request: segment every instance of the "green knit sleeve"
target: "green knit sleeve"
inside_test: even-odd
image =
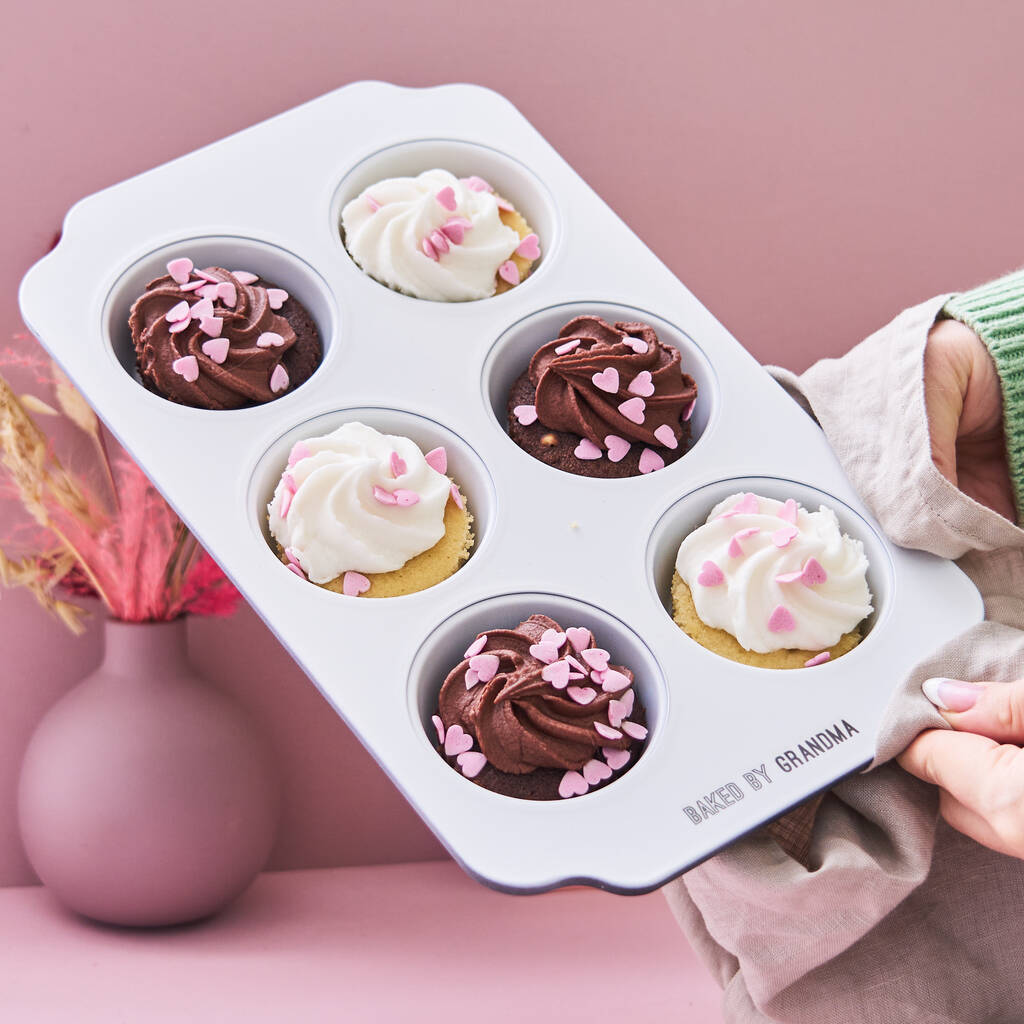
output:
[[[994,360],[1001,383],[1004,403],[1004,419],[1009,467],[1014,490],[1019,519],[1024,519],[1024,270],[1020,270],[995,281],[957,295],[948,301],[943,311],[948,316],[966,324],[974,330],[987,346]]]

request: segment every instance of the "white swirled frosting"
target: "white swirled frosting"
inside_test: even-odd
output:
[[[675,567],[690,589],[698,616],[707,625],[729,631],[746,650],[764,653],[786,648],[813,651],[829,648],[873,611],[866,576],[868,565],[862,543],[842,533],[834,512],[823,505],[814,513],[795,504],[741,492],[714,506],[705,524],[688,535],[679,548]]]
[[[341,219],[346,248],[357,264],[368,274],[391,287],[418,298],[445,301],[477,300],[495,294],[497,269],[513,254],[520,242],[518,232],[501,222],[496,194],[485,189],[477,190],[447,171],[434,168],[415,177],[389,178],[373,184],[344,206]],[[455,242],[445,234],[439,242],[448,249],[433,259],[423,251],[423,241],[438,233],[455,219],[470,224],[448,234],[462,241]],[[447,205],[437,199],[440,192]],[[453,196],[443,192],[450,187]]]
[[[346,423],[328,435],[310,438],[295,447],[290,466],[278,484],[268,508],[270,531],[279,544],[296,560],[312,583],[326,583],[351,570],[367,574],[393,571],[438,542],[444,534],[444,513],[451,486],[450,480],[427,463],[417,444],[404,437],[383,434],[362,423]],[[412,504],[385,503],[399,491],[407,502],[414,493],[418,499]]]

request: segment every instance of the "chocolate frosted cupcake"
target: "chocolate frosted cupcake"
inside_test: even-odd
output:
[[[516,443],[535,458],[558,469],[587,477],[620,478],[653,472],[683,456],[690,441],[690,419],[698,393],[694,380],[682,370],[680,350],[660,342],[654,329],[642,322],[618,322],[613,325],[596,316],[580,316],[567,323],[553,340],[541,347],[532,358],[527,371],[515,381],[508,400],[509,434]]]
[[[295,389],[309,378],[321,362],[322,350],[317,328],[307,311],[285,291],[247,271],[229,271],[219,267],[196,269],[187,257],[168,262],[168,275],[152,281],[132,307],[129,322],[141,380],[151,390],[172,401],[197,408],[223,410],[268,402]]]
[[[609,664],[609,653],[598,647],[589,629],[578,627],[563,629],[549,617],[536,613],[513,629],[495,629],[479,634],[441,686],[438,714],[433,717],[440,753],[462,774],[495,793],[526,799],[551,800],[579,795],[601,787],[629,769],[639,755],[647,735],[645,712],[633,689],[633,673],[626,667]]]

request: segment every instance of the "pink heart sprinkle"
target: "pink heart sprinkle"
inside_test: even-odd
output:
[[[619,388],[619,375],[617,370],[613,367],[608,367],[599,373],[592,374],[592,380],[595,386],[606,393],[615,394]]]
[[[462,244],[466,231],[472,228],[472,222],[462,217],[449,218],[440,230],[451,243],[457,245]]]
[[[749,527],[736,532],[731,538],[728,549],[728,555],[733,558],[742,557],[744,552],[740,542],[745,539],[755,535],[761,531],[756,527]]]
[[[607,669],[610,656],[608,651],[598,648],[588,648],[581,651],[580,655],[582,659],[590,668],[600,672]]]
[[[797,528],[791,525],[787,525],[776,530],[772,535],[772,540],[776,547],[783,548],[787,546],[798,534]]]
[[[214,316],[214,305],[212,300],[208,298],[203,298],[198,301],[191,307],[189,311],[192,316],[197,318]]]
[[[438,737],[438,742],[443,745],[445,733],[444,725],[442,719],[437,715],[433,715],[431,720],[435,727]]]
[[[392,476],[396,479],[407,472],[407,464],[399,455],[396,451],[392,451],[390,457],[390,465]]]
[[[561,355],[567,354],[577,348],[581,343],[580,339],[572,339],[562,344],[556,346],[554,350],[556,354]]]
[[[165,315],[165,320],[169,323],[176,323],[190,318],[190,309],[188,301],[182,300],[170,309]]]
[[[452,483],[450,490],[450,495],[457,508],[461,510],[465,508],[464,502],[460,492],[456,484]]]
[[[221,337],[220,338],[214,338],[204,342],[201,346],[202,352],[206,355],[214,362],[222,365],[225,361],[229,352],[229,339]]]
[[[289,377],[283,365],[278,364],[274,369],[271,375],[269,383],[270,389],[274,394],[285,391],[289,385]]]
[[[613,698],[609,703],[608,708],[608,712],[609,724],[615,728],[619,727],[628,714],[624,703]]]
[[[593,701],[597,696],[597,692],[593,689],[589,687],[569,686],[566,691],[567,694],[573,701],[582,705],[587,705]]]
[[[613,771],[624,767],[629,761],[632,753],[628,750],[621,750],[614,748],[602,748],[602,752],[609,766]]]
[[[219,278],[206,270],[200,269],[195,269],[194,272],[198,277],[215,286],[219,283]]]
[[[789,610],[782,605],[778,605],[772,612],[768,621],[768,629],[774,633],[781,633],[790,632],[796,629],[796,623],[793,616]]]
[[[176,258],[167,263],[166,267],[169,274],[176,283],[183,285],[187,283],[194,265],[190,258]]]
[[[237,300],[237,292],[234,284],[230,282],[222,282],[217,285],[217,295],[228,307],[235,307]]]
[[[370,580],[364,575],[355,571],[346,571],[343,577],[343,591],[344,595],[352,597],[357,597],[370,589]]]
[[[648,448],[644,448],[641,454],[638,465],[641,474],[645,474],[657,471],[664,468],[665,464],[664,459],[656,452],[652,449]]]
[[[222,331],[223,319],[219,317],[209,316],[200,317],[199,325],[202,332],[212,337],[218,337]]]
[[[197,380],[199,375],[199,365],[196,356],[192,355],[188,355],[179,358],[173,361],[172,366],[173,371],[181,376],[188,382],[193,382]]]
[[[600,782],[612,777],[612,770],[606,763],[596,759],[592,759],[583,766],[582,773],[585,780],[591,786],[596,785]]]
[[[259,276],[248,271],[237,271],[231,271],[232,276],[236,279],[238,283],[244,286],[247,286],[252,284],[259,280]]]
[[[446,474],[447,470],[447,455],[445,447],[439,446],[426,453],[424,457],[427,464],[438,473]]]
[[[207,283],[197,290],[197,294],[203,299],[209,299],[211,302],[215,300],[217,296],[217,284]]]
[[[595,683],[601,687],[603,680],[607,673],[607,670],[601,671],[594,671],[590,672],[590,679]]]
[[[282,482],[287,489],[293,493],[297,492],[297,486],[293,475],[289,471],[282,474]]]
[[[697,580],[698,584],[707,587],[712,587],[721,585],[725,579],[724,574],[718,565],[714,561],[708,560],[702,564]]]
[[[824,651],[807,660],[804,664],[804,667],[813,667],[817,665],[822,664],[830,660],[831,656],[830,651]]]
[[[452,186],[446,186],[437,192],[435,196],[436,200],[441,206],[449,211],[455,211],[457,204],[454,190]]]
[[[457,755],[456,760],[460,767],[464,776],[471,779],[477,776],[487,763],[487,758],[482,752],[468,751]]]
[[[493,191],[489,183],[485,180],[478,176],[473,175],[465,178],[460,179],[470,190],[480,192],[488,192]]]
[[[613,740],[622,738],[622,733],[600,722],[595,722],[594,725],[595,730],[604,738]]]
[[[539,240],[536,234],[531,233],[522,239],[516,250],[516,254],[527,260],[534,260],[538,259],[540,255]]]
[[[438,261],[439,257],[437,252],[428,238],[425,237],[421,242],[420,247],[421,250],[425,256],[434,261]]]
[[[542,671],[541,675],[544,680],[550,683],[557,689],[563,689],[568,685],[570,670],[568,663],[563,660],[560,660],[546,665]]]
[[[573,771],[567,771],[563,776],[559,784],[558,790],[559,794],[562,798],[570,798],[577,795],[584,795],[590,787],[584,778],[579,772]]]
[[[470,690],[480,681],[477,672],[472,669],[467,669],[464,677],[466,690]]]
[[[827,574],[823,566],[814,558],[810,557],[804,565],[802,573],[802,583],[807,586],[811,586],[825,583],[827,580]]]
[[[730,509],[718,516],[719,519],[726,518],[742,514],[756,514],[759,510],[757,496],[750,492],[748,492]]]
[[[202,279],[197,279],[199,280],[189,282],[185,284],[180,285],[179,290],[183,292],[192,292],[204,287],[205,283]]]
[[[656,439],[664,446],[671,450],[675,450],[678,446],[678,441],[672,428],[667,424],[662,424],[653,432]]]
[[[478,677],[481,682],[487,682],[491,680],[497,672],[499,665],[499,659],[497,655],[489,653],[480,653],[470,658],[469,662],[470,668],[477,672]]]
[[[293,499],[293,492],[289,490],[285,489],[281,494],[279,505],[279,514],[282,519],[287,518]]]
[[[585,676],[589,670],[570,654],[564,655],[565,659],[576,671],[581,673]]]
[[[373,496],[380,504],[392,506],[397,505],[397,499],[393,493],[386,490],[378,485],[373,485]]]
[[[439,230],[434,230],[429,234],[430,242],[439,256],[448,253],[450,246],[447,237]]]
[[[508,212],[512,212],[514,209],[513,205],[505,199],[496,196],[496,204],[499,210]]]
[[[608,451],[609,460],[613,463],[617,463],[623,459],[628,453],[631,447],[630,442],[616,435],[607,435],[604,440]]]
[[[565,632],[568,639],[573,648],[579,653],[588,647],[591,639],[591,634],[589,630],[583,627],[568,627]]]
[[[285,290],[276,288],[267,288],[268,304],[272,310],[277,310],[288,300],[289,295]]]
[[[189,328],[191,322],[191,318],[187,318],[170,325],[168,329],[169,333],[172,334],[180,333]]]
[[[803,575],[803,570],[797,570],[792,572],[776,575],[775,580],[776,582],[784,584],[795,582],[802,579]]]
[[[696,401],[694,398],[686,407],[681,418],[683,422],[688,422],[691,418],[695,407]]]
[[[532,424],[537,420],[538,416],[535,405],[519,405],[514,408],[513,413],[520,424],[526,426]]]
[[[289,468],[293,467],[296,463],[306,458],[311,457],[312,451],[304,441],[300,441],[295,443],[292,448],[289,456],[288,463]]]
[[[627,389],[627,392],[645,397],[649,397],[654,394],[655,389],[650,371],[643,370],[632,380]]]
[[[377,212],[381,207],[380,203],[370,195],[365,195],[366,202],[371,212]]]
[[[622,416],[636,424],[643,424],[645,417],[645,412],[646,402],[640,397],[635,397],[622,403],[618,406],[618,410]]]
[[[603,673],[601,685],[604,692],[615,692],[623,690],[630,686],[630,680],[628,677],[614,669],[609,668]]]
[[[550,628],[545,630],[541,637],[541,642],[554,644],[556,649],[560,649],[564,644],[566,640],[566,633]]]
[[[647,354],[649,350],[648,344],[645,340],[631,336],[626,336],[623,340],[625,344],[629,346],[636,354]]]
[[[530,646],[529,653],[536,659],[546,664],[554,662],[558,657],[558,650],[553,644],[541,642]]]
[[[447,756],[454,756],[469,751],[473,745],[473,737],[465,732],[459,724],[453,724],[447,728],[444,744],[444,751]]]
[[[582,438],[578,445],[574,450],[575,457],[581,460],[593,460],[600,459],[603,453],[600,448],[587,438]]]
[[[627,721],[622,723],[622,731],[627,735],[638,740],[642,740],[646,738],[648,734],[648,730],[643,726],[638,723]]]
[[[293,548],[287,547],[284,552],[288,562],[296,565],[300,564],[298,557],[297,557]]]
[[[279,334],[275,332],[264,332],[259,335],[256,343],[258,347],[263,348],[276,347],[280,347],[284,345],[284,338]]]
[[[420,495],[416,492],[412,490],[402,488],[398,488],[393,493],[399,507],[410,507],[416,505],[420,500]]]
[[[622,694],[619,699],[621,703],[625,706],[627,718],[632,713],[634,705],[635,698],[633,689],[629,689]]]
[[[498,267],[498,275],[509,284],[514,286],[520,284],[520,273],[516,264],[512,260],[507,260]]]
[[[289,563],[286,568],[303,580],[307,580],[307,578],[300,566],[294,563]]]
[[[488,637],[486,633],[478,637],[474,641],[464,653],[464,658],[469,659],[481,652],[486,645]]]
[[[798,508],[797,502],[791,498],[786,500],[778,514],[781,519],[793,525],[796,525]]]

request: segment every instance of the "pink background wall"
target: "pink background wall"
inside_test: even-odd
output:
[[[940,291],[964,287],[1024,263],[1024,214],[1021,202],[1024,6],[942,0],[837,5],[805,0],[782,3],[526,0],[508,6],[440,0],[373,5],[314,0],[176,5],[105,0],[98,5],[37,1],[7,10],[0,76],[5,242],[0,256],[0,331],[20,332],[15,290],[22,274],[47,248],[65,211],[77,198],[353,80],[373,77],[413,86],[460,80],[485,84],[504,93],[758,358],[801,368],[820,356],[840,353],[908,304]],[[272,865],[286,868],[443,857],[443,851],[251,611],[245,609],[228,622],[193,622],[189,635],[194,659],[214,683],[239,696],[270,734],[286,776],[287,811]],[[33,880],[17,839],[13,810],[16,772],[27,737],[43,711],[99,659],[99,632],[74,641],[20,592],[0,595],[0,885]]]

